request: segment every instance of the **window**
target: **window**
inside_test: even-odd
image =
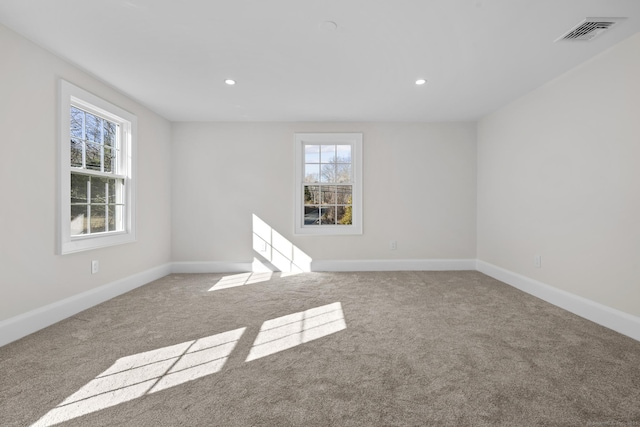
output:
[[[295,135],[296,169],[296,204],[295,211],[296,217],[295,234],[322,234],[326,235],[347,234],[362,234],[362,133],[300,133]]]
[[[60,231],[60,251],[63,254],[135,241],[134,176],[133,161],[136,126],[136,116],[65,81],[61,81],[60,90]]]

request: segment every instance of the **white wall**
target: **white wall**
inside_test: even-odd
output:
[[[314,260],[431,259],[475,259],[476,161],[476,127],[474,123],[427,124],[415,123],[174,123],[172,127],[172,244],[174,261],[216,261],[249,262],[256,255],[252,249],[252,214],[256,215]],[[362,132],[364,164],[364,234],[360,236],[294,236],[294,173],[293,140],[295,132]],[[398,240],[398,250],[389,251],[389,240]]]
[[[586,63],[481,120],[478,126],[478,259],[633,315],[640,316],[640,34],[637,34]],[[542,255],[542,268],[533,268],[534,254]]]
[[[0,125],[2,154],[0,158],[0,191],[3,197],[0,212],[0,321],[70,297],[170,261],[170,123],[142,106],[0,25]],[[60,77],[138,115],[138,157],[137,243],[63,256],[56,255],[56,203],[57,141],[58,132],[57,113],[58,106],[57,89]],[[100,261],[100,273],[90,275],[90,262],[93,258]]]

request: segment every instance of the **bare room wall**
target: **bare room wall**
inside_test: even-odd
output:
[[[476,149],[476,124],[471,123],[184,123],[172,124],[172,240],[174,261],[215,261],[250,262],[256,254],[252,249],[252,218],[254,214],[314,260],[475,259]],[[294,136],[295,132],[362,132],[364,164],[363,214],[364,234],[356,236],[294,236]],[[397,250],[390,251],[390,240],[397,240]]]
[[[636,34],[577,68],[482,119],[478,126],[478,259],[502,268],[636,316],[640,315],[640,115],[640,34]],[[541,268],[534,267],[534,255],[541,255]]]
[[[156,114],[66,62],[0,25],[0,51],[3,55],[0,70],[0,128],[2,132],[2,155],[0,159],[0,184],[3,197],[0,219],[3,228],[0,238],[0,280],[2,296],[0,300],[0,321],[13,317],[166,263],[170,262],[170,123]],[[58,82],[60,77],[137,115],[138,122],[137,243],[60,256],[56,254],[57,203],[56,198],[58,121]],[[100,272],[92,276],[90,267],[91,259],[100,261]]]

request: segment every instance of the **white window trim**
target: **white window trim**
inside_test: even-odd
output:
[[[362,207],[362,145],[363,137],[362,133],[295,133],[295,142],[295,221],[294,234],[299,235],[359,235],[363,234]],[[304,225],[303,190],[304,168],[304,144],[315,144],[350,144],[352,148],[352,171],[353,175],[352,200],[352,225]]]
[[[136,240],[135,214],[136,158],[137,120],[136,116],[64,80],[60,80],[59,91],[59,112],[58,122],[60,127],[59,131],[58,152],[59,158],[58,191],[59,216],[58,221],[58,248],[60,254],[66,254],[133,242]],[[71,236],[70,228],[71,206],[70,202],[71,184],[70,145],[70,109],[72,104],[95,113],[119,124],[121,129],[121,154],[126,160],[127,169],[125,174],[125,210],[124,215],[125,227],[123,231],[111,232],[82,236]]]

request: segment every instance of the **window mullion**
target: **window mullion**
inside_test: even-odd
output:
[[[91,234],[91,178],[90,176],[87,182],[87,234]]]
[[[82,168],[86,168],[86,113],[83,109],[82,112]]]
[[[109,228],[109,208],[108,210],[109,202],[109,183],[108,180],[105,184],[105,207],[104,205],[105,213],[105,230],[103,231],[110,231]]]
[[[126,165],[127,163],[127,157],[129,154],[127,151],[127,144],[124,142],[127,140],[128,136],[124,129],[119,125],[116,133],[116,137],[115,144],[117,156],[116,160],[116,173],[123,175],[127,173]]]
[[[103,124],[100,128],[100,171],[104,173],[104,129],[105,125],[104,123],[104,119],[103,119],[99,122]]]

